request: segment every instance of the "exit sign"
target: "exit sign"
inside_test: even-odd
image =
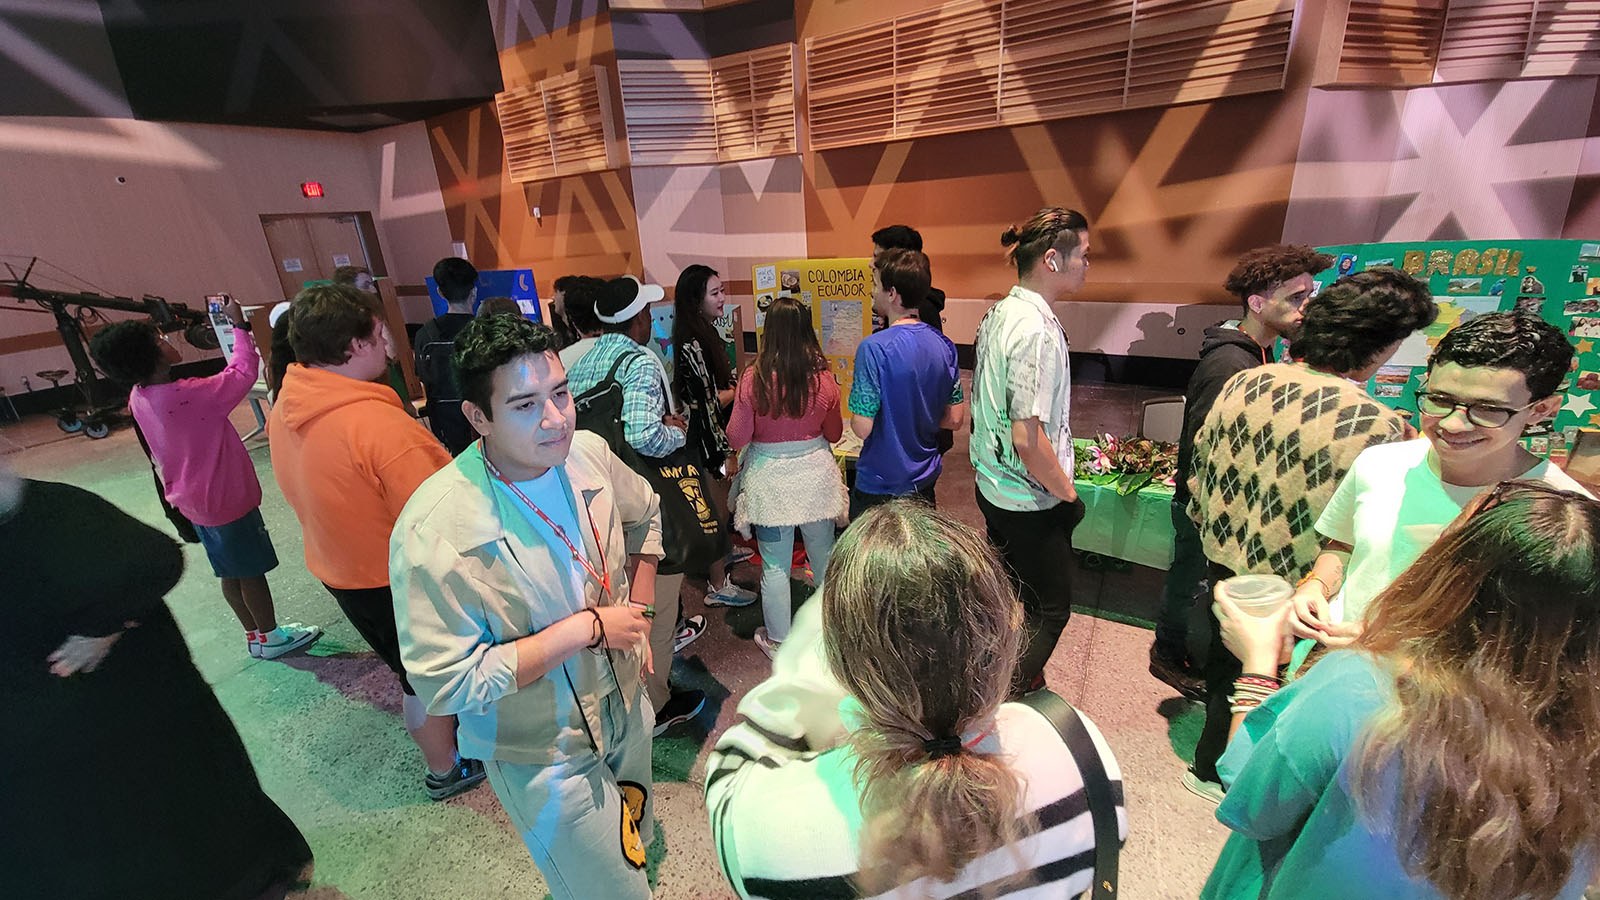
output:
[[[320,198],[324,196],[324,191],[323,186],[320,182],[314,181],[303,182],[300,186],[303,196],[307,198]]]

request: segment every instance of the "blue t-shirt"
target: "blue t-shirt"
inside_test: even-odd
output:
[[[849,404],[852,415],[871,416],[875,421],[858,461],[856,487],[864,493],[895,496],[909,495],[938,475],[942,464],[937,441],[938,427],[947,407],[964,400],[955,346],[949,339],[924,323],[893,325],[865,339],[857,348]]]

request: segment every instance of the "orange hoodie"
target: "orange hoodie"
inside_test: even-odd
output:
[[[408,499],[421,483],[452,460],[450,454],[428,430],[404,411],[392,386],[367,382],[293,363],[288,369],[268,420],[271,460],[276,482],[301,523],[307,569],[327,586],[343,589],[367,589],[389,585],[388,546],[393,526]]]

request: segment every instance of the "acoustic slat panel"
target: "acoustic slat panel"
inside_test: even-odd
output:
[[[718,161],[717,127],[711,109],[712,88],[710,71],[706,60],[620,60],[617,65],[631,162],[636,165],[702,164]]]
[[[1294,0],[959,0],[920,13],[807,40],[805,44],[810,146],[822,149],[1088,114],[1132,107],[1282,89],[1296,7]]]
[[[1446,15],[1436,71],[1436,81],[1453,81],[1486,78],[1515,78],[1522,74],[1533,22],[1535,0],[1451,0]]]
[[[1600,0],[1586,0],[1586,2],[1540,3],[1536,9],[1523,75],[1529,77],[1544,77],[1600,73]]]
[[[1415,84],[1430,82],[1436,64],[1445,17],[1445,0],[1351,0],[1336,80],[1341,83]]]
[[[533,85],[501,93],[496,98],[509,175],[513,181],[527,182],[568,174],[614,168],[621,164],[614,152],[614,137],[607,91],[609,87],[600,68],[591,68],[557,75]]]

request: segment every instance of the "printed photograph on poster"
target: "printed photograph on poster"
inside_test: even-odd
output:
[[[1529,449],[1531,453],[1540,456],[1544,456],[1548,454],[1550,450],[1550,442],[1548,437],[1541,436],[1532,438],[1529,443]]]
[[[1533,273],[1531,266],[1528,274],[1523,277],[1520,288],[1520,293],[1526,295],[1541,295],[1545,293],[1545,288],[1542,282]]]
[[[1403,386],[1409,382],[1411,375],[1411,369],[1404,367],[1387,365],[1380,368],[1375,376],[1375,382],[1379,384],[1395,384]]]
[[[1551,427],[1549,422],[1529,422],[1522,431],[1523,436],[1549,435],[1551,432]]]
[[[1513,307],[1515,312],[1537,316],[1541,315],[1545,297],[1538,297],[1518,296]]]
[[[1357,259],[1354,254],[1343,254],[1338,257],[1336,268],[1336,277],[1342,277],[1354,272]]]
[[[758,313],[764,314],[771,304],[775,297],[774,293],[763,293],[757,295],[755,301]]]
[[[1374,385],[1373,395],[1378,398],[1399,398],[1403,395],[1405,386],[1403,383],[1386,383],[1380,382]]]
[[[1592,277],[1587,279],[1585,293],[1590,296],[1595,296],[1600,295],[1600,278]]]
[[[800,292],[801,280],[800,272],[797,270],[785,270],[781,272],[779,285],[781,291],[793,294]]]
[[[1365,262],[1363,266],[1363,270],[1369,270],[1377,268],[1393,268],[1395,264],[1394,258],[1390,257],[1388,258],[1376,259]]]
[[[1590,261],[1600,261],[1600,243],[1585,243],[1580,245],[1578,256],[1579,260]]]
[[[1443,335],[1453,328],[1480,315],[1497,311],[1501,299],[1497,297],[1468,297],[1435,295],[1434,299],[1439,308],[1438,316],[1433,324],[1422,330],[1415,332],[1405,339],[1389,362],[1390,367],[1421,367],[1426,365],[1428,357]]]
[[[1600,317],[1578,316],[1573,318],[1569,328],[1569,334],[1575,337],[1592,338],[1600,337]]]
[[[1504,293],[1506,282],[1506,278],[1498,278],[1492,285],[1486,293],[1491,296],[1500,296]]]
[[[1570,283],[1576,283],[1580,284],[1585,283],[1589,276],[1589,266],[1577,265],[1571,268]]]
[[[1600,313],[1600,298],[1587,298],[1575,300],[1568,300],[1563,305],[1563,315],[1575,315]]]
[[[1579,374],[1574,385],[1576,389],[1584,391],[1600,391],[1600,372],[1588,371],[1584,371]]]
[[[1448,281],[1447,288],[1447,295],[1478,295],[1482,293],[1482,278],[1453,278]]]

